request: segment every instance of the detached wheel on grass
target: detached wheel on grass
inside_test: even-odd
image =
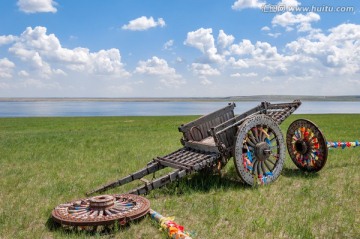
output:
[[[113,195],[101,195],[83,199],[75,200],[67,203],[61,204],[54,208],[52,212],[52,217],[55,221],[64,226],[70,226],[82,228],[89,227],[85,229],[93,230],[98,226],[112,225],[117,222],[118,222],[122,225],[128,224],[130,221],[138,219],[146,215],[150,209],[150,202],[145,198],[137,195],[127,194],[117,194]]]
[[[237,172],[241,179],[246,183],[250,185],[264,184],[268,184],[276,180],[279,176],[283,168],[285,156],[285,145],[282,133],[277,123],[271,118],[265,115],[257,115],[246,120],[240,125],[236,135],[236,139],[234,153],[234,161]]]
[[[298,168],[304,171],[311,172],[317,172],[323,168],[327,160],[328,150],[325,137],[317,126],[312,122],[308,120],[304,119],[299,119],[291,123],[287,131],[286,139],[287,147],[289,154],[292,160]]]

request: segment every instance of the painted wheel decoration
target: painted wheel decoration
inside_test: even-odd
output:
[[[129,221],[137,219],[144,216],[149,212],[150,206],[150,202],[145,198],[140,196],[128,194],[122,194],[120,195],[102,195],[84,199],[77,200],[67,203],[58,205],[52,212],[52,216],[54,220],[62,225],[77,226],[88,226],[109,225],[117,221],[122,225],[128,223]]]
[[[257,115],[248,119],[241,124],[237,132],[234,155],[234,161],[237,172],[241,179],[246,183],[250,185],[265,184],[271,183],[277,179],[281,172],[283,167],[285,156],[285,145],[282,133],[277,123],[271,118],[265,115]]]
[[[328,153],[328,148],[326,143],[326,139],[320,130],[315,124],[308,120],[302,119],[298,119],[292,123],[289,127],[287,131],[286,139],[287,143],[287,148],[290,156],[292,160],[299,169],[310,172],[316,172],[322,169],[326,162]]]

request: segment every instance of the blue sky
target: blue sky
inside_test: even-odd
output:
[[[23,0],[13,1],[0,1],[0,97],[196,97],[275,94],[323,95],[360,95],[360,3],[356,0],[332,1],[314,0],[301,1],[293,0],[224,0],[220,1],[190,0],[174,1],[156,0],[64,0]]]

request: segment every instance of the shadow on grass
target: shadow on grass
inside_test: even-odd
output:
[[[292,178],[315,178],[319,177],[319,174],[316,172],[309,172],[303,171],[297,168],[296,169],[292,168],[283,168],[282,172],[281,173],[282,176]]]
[[[221,190],[223,191],[235,189],[238,190],[244,190],[252,188],[252,187],[245,184],[236,176],[231,175],[231,173],[227,173],[224,175],[215,174],[204,172],[198,172],[193,174],[179,180],[175,182],[170,183],[159,189],[155,190],[156,192],[150,194],[155,197],[160,194],[161,195],[174,195],[190,194],[194,192],[208,192],[214,190]]]

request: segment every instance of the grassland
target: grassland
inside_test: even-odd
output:
[[[0,118],[0,238],[167,238],[148,217],[116,232],[106,233],[76,233],[54,228],[49,218],[53,208],[60,203],[83,197],[85,192],[105,183],[138,170],[154,157],[164,155],[180,148],[178,126],[197,117],[99,117],[77,118]],[[221,238],[360,238],[360,148],[330,150],[327,164],[323,170],[314,174],[305,174],[299,171],[288,157],[281,176],[275,183],[265,187],[251,188],[239,183],[232,161],[225,167],[223,177],[216,175],[211,176],[196,174],[164,188],[156,190],[146,196],[151,202],[151,207],[164,215],[176,216],[176,221],[197,234],[196,238],[216,239]],[[300,117],[310,119],[318,124],[328,139],[337,140],[354,140],[360,138],[360,115],[293,115],[281,125],[283,133],[293,120]],[[122,193],[136,185],[130,185],[112,190],[108,193]]]

